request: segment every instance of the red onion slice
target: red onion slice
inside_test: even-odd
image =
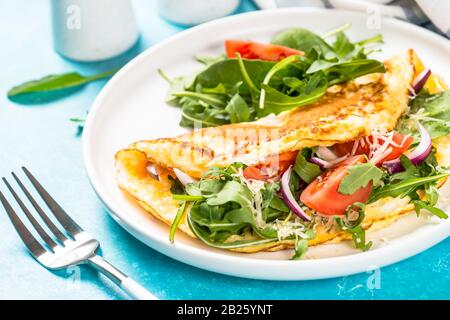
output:
[[[419,164],[425,160],[430,153],[432,148],[432,140],[430,135],[428,131],[419,122],[418,125],[421,137],[421,140],[418,146],[409,154],[405,154],[411,161],[415,165]],[[386,167],[391,174],[394,173],[404,171],[404,169],[400,162],[399,157],[398,159],[387,161],[383,163],[383,166]]]
[[[415,95],[416,94],[422,89],[427,81],[431,75],[431,71],[430,69],[426,69],[420,73],[415,79],[412,85]]]
[[[332,167],[336,164],[340,163],[341,162],[349,157],[350,156],[347,155],[340,157],[333,160],[326,161],[317,157],[311,157],[309,160],[309,161],[318,165],[322,167],[323,168],[327,169]]]
[[[311,157],[309,160],[310,162],[315,164],[321,167],[322,168],[329,168],[333,166],[334,165],[329,162],[324,160],[317,157]]]
[[[311,221],[311,217],[303,210],[295,199],[290,189],[289,184],[290,179],[292,170],[292,166],[290,166],[283,174],[281,180],[281,190],[283,197],[283,199],[287,206],[298,216],[302,219],[306,221]]]
[[[179,180],[183,185],[186,185],[190,183],[196,182],[198,181],[185,173],[175,168],[173,168],[173,170],[175,174]]]
[[[321,146],[319,148],[318,146],[316,153],[320,158],[325,160],[326,161],[331,161],[337,159],[338,157],[330,148]]]

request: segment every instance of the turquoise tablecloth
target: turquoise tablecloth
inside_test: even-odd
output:
[[[64,59],[52,50],[48,1],[13,0],[0,2],[0,63],[0,175],[6,175],[24,165],[28,166],[44,183],[68,212],[87,230],[98,237],[102,245],[104,256],[162,299],[356,299],[419,298],[423,299],[450,298],[450,239],[414,257],[381,270],[381,288],[370,290],[366,284],[369,274],[363,274],[328,280],[300,282],[280,282],[258,281],[225,276],[201,270],[181,263],[162,255],[137,241],[113,221],[95,195],[89,184],[83,165],[80,139],[76,134],[76,125],[69,122],[69,117],[83,117],[104,83],[90,85],[77,95],[47,105],[37,106],[22,106],[9,102],[5,96],[7,89],[16,84],[51,73],[59,73],[75,69],[88,74],[119,66],[144,49],[182,30],[161,19],[156,12],[154,1],[135,0],[135,8],[142,36],[140,44],[127,54],[112,61],[92,64],[75,63]],[[53,299],[122,299],[126,297],[104,279],[88,268],[75,269],[58,274],[50,273],[35,262],[28,254],[9,222],[4,211],[0,207],[0,298]],[[256,10],[252,3],[246,2],[241,6],[240,11]]]

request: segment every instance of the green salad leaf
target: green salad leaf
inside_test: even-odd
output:
[[[322,37],[308,30],[295,28],[282,32],[273,39],[273,43],[304,51],[305,56],[290,56],[278,62],[241,59],[240,55],[235,59],[203,57],[196,58],[206,67],[193,78],[187,77],[170,78],[161,72],[162,76],[168,81],[171,86],[167,103],[181,108],[181,126],[192,128],[197,126],[207,127],[233,123],[253,121],[270,114],[278,114],[284,111],[314,103],[322,97],[330,86],[353,79],[368,73],[385,72],[384,63],[366,58],[370,52],[366,50],[366,45],[383,42],[380,36],[352,43],[343,32],[349,25],[345,25]],[[335,36],[334,43],[328,43],[326,38]]]
[[[243,170],[246,166],[238,162],[224,168],[213,168],[202,176],[201,180],[186,185],[183,194],[176,194],[172,197],[187,204],[182,204],[172,225],[170,239],[173,240],[178,223],[185,213],[187,216],[187,221],[193,233],[201,240],[210,246],[218,248],[239,248],[279,241],[278,229],[280,225],[287,223],[293,224],[293,232],[282,238],[295,240],[301,236],[297,243],[296,259],[301,257],[307,248],[301,239],[315,236],[310,223],[299,223],[279,195],[280,182],[268,182],[243,180]],[[299,233],[295,233],[295,228],[300,228]]]
[[[442,219],[447,219],[448,215],[442,210],[438,208],[433,205],[428,204],[426,201],[417,200],[413,200],[412,203],[414,204],[415,210],[418,216],[420,214],[420,210],[424,209],[425,210]]]
[[[358,189],[363,188],[367,186],[369,182],[376,184],[381,180],[384,174],[384,171],[380,169],[372,163],[368,162],[367,163],[357,164],[349,167],[347,175],[343,178],[339,186],[338,192],[342,194],[349,195],[355,193]]]
[[[308,148],[304,148],[297,155],[295,164],[293,168],[295,172],[301,179],[307,183],[311,183],[314,179],[322,173],[322,171],[319,166],[306,160],[311,158],[312,153],[312,149]]]
[[[351,234],[355,247],[356,248],[365,251],[369,250],[373,243],[371,241],[367,243],[366,240],[366,234],[364,229],[361,224],[364,220],[365,214],[364,212],[365,208],[365,204],[357,202],[347,208],[345,215],[345,219],[339,217],[335,218],[336,222],[342,230]],[[353,220],[350,220],[350,213],[355,212],[357,213],[357,218]]]
[[[399,122],[398,129],[403,132],[409,133],[417,131],[416,120],[423,124],[433,139],[450,134],[450,91],[446,91],[436,94],[430,94],[425,90],[421,90],[417,96],[410,102],[410,112],[403,117]]]
[[[433,151],[420,165],[413,165],[410,159],[403,155],[399,158],[405,171],[391,175],[386,177],[383,185],[374,189],[368,201],[370,203],[382,198],[389,196],[394,197],[409,197],[414,205],[417,212],[423,209],[441,218],[447,218],[447,215],[441,210],[435,206],[438,198],[438,192],[435,184],[440,180],[449,176],[450,173],[438,170],[438,164]],[[419,198],[418,191],[424,191],[426,198],[425,200]]]

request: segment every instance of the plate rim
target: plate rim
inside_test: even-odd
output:
[[[182,243],[168,247],[166,242],[159,238],[151,236],[142,231],[139,225],[134,224],[115,212],[119,209],[107,201],[108,197],[102,187],[99,180],[95,178],[95,171],[89,146],[92,127],[96,116],[105,105],[103,101],[111,88],[125,77],[129,70],[160,48],[198,31],[215,25],[226,24],[257,15],[282,15],[288,11],[290,15],[296,12],[302,14],[310,12],[318,13],[332,11],[357,16],[364,14],[347,10],[299,7],[300,8],[284,8],[249,12],[226,17],[202,24],[180,32],[146,49],[131,60],[116,73],[101,90],[94,101],[87,116],[82,137],[83,160],[89,181],[95,192],[114,220],[137,239],[154,249],[168,256],[184,263],[210,271],[246,278],[270,280],[305,280],[331,278],[363,272],[373,266],[382,267],[406,259],[431,247],[450,236],[450,231],[446,231],[450,221],[442,222],[435,226],[432,234],[423,233],[383,247],[375,250],[343,256],[295,261],[285,260],[256,259],[249,257],[227,255],[208,251]],[[383,17],[383,21],[417,32],[430,37],[432,41],[444,44],[450,49],[450,41],[442,36],[420,27],[404,21]],[[312,275],[303,276],[297,274],[293,276],[286,272],[279,272],[275,275],[271,274],[269,269],[275,266],[287,271],[293,267],[305,269],[310,268],[315,271]],[[241,267],[260,267],[259,271],[251,275],[241,271]],[[321,272],[323,265],[333,265],[334,271]],[[234,272],[223,266],[230,263],[234,265]],[[357,261],[353,267],[347,267],[352,259]],[[382,263],[380,263],[380,256],[384,256]],[[412,241],[415,245],[411,246]]]

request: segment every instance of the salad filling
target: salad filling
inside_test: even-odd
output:
[[[368,250],[372,244],[366,240],[365,230],[362,226],[367,206],[385,197],[408,198],[418,215],[422,210],[442,219],[447,219],[448,215],[436,206],[438,199],[438,190],[449,174],[449,170],[438,165],[432,140],[449,134],[450,95],[449,91],[432,94],[423,89],[411,101],[409,111],[400,120],[395,130],[388,132],[376,130],[370,135],[351,142],[338,144],[328,147],[307,148],[272,156],[257,165],[249,166],[242,163],[234,163],[225,168],[214,168],[204,174],[200,180],[190,182],[177,190],[173,198],[183,202],[172,228],[176,231],[176,225],[184,214],[192,231],[200,240],[213,247],[231,249],[283,240],[295,240],[295,253],[291,259],[300,259],[308,249],[308,241],[315,239],[317,226],[322,225],[350,234],[355,247],[362,250]]]

